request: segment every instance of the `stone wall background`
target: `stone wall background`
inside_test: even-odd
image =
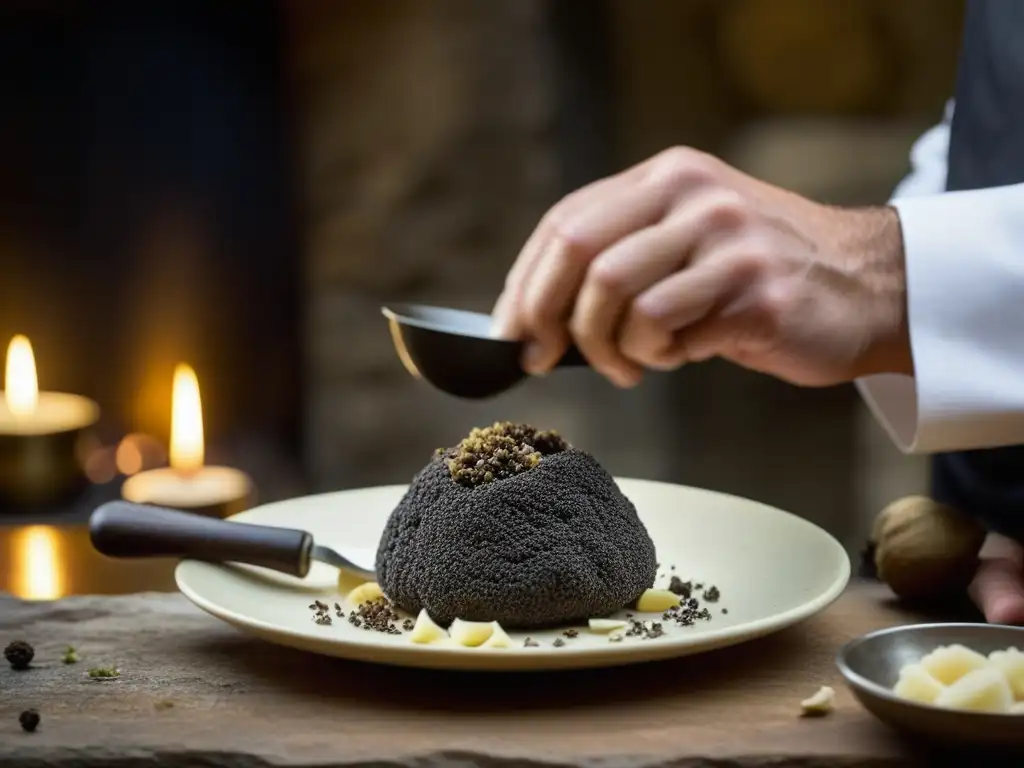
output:
[[[555,142],[556,109],[550,63],[553,54],[541,2],[430,1],[401,0],[377,5],[307,3],[294,28],[306,150],[309,313],[309,454],[316,488],[332,488],[406,481],[436,447],[456,440],[471,426],[500,418],[522,419],[559,428],[580,445],[594,446],[622,469],[647,475],[650,461],[635,455],[633,445],[657,419],[653,399],[628,398],[589,376],[561,375],[486,403],[466,403],[446,398],[409,378],[397,361],[378,308],[383,301],[404,299],[489,311],[509,265],[534,224],[561,192],[561,166]],[[596,413],[618,413],[612,425],[594,417]]]
[[[302,140],[307,231],[308,457],[316,490],[406,481],[438,445],[449,444],[471,426],[505,417],[553,427],[592,452],[614,473],[684,482],[746,495],[785,507],[828,528],[853,550],[859,547],[870,514],[893,495],[917,489],[924,481],[921,461],[899,456],[869,423],[852,388],[804,392],[717,362],[653,378],[626,394],[584,372],[563,372],[483,404],[448,399],[407,376],[395,356],[378,308],[384,300],[412,300],[488,311],[510,262],[544,210],[575,184],[603,175],[672,144],[686,143],[720,153],[743,168],[811,195],[837,203],[882,202],[905,169],[912,138],[937,118],[951,87],[959,30],[960,0],[864,0],[825,4],[814,0],[620,0],[563,4],[558,23],[543,0],[393,0],[378,4],[312,1],[291,5],[294,76]],[[607,59],[565,60],[567,42],[586,42],[606,28]]]

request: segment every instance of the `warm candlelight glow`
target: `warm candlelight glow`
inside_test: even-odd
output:
[[[48,526],[31,526],[19,532],[14,543],[15,566],[14,573],[15,593],[21,598],[31,600],[50,600],[62,597],[64,590],[64,575],[59,553],[60,541],[57,530]]]
[[[144,458],[137,442],[126,437],[121,441],[117,447],[115,455],[115,461],[117,469],[120,473],[128,476],[136,474],[142,470],[144,465]]]
[[[114,448],[103,446],[95,449],[88,455],[83,463],[83,471],[90,482],[94,484],[105,484],[114,480],[117,474],[117,469]]]
[[[54,391],[40,391],[33,348],[27,336],[15,335],[7,347],[4,386],[0,402],[0,504],[7,506],[35,505],[69,501],[84,490],[83,462],[94,449],[89,445],[91,429],[99,419],[98,403],[80,395]]]
[[[39,395],[36,368],[32,346],[28,338],[22,335],[17,335],[11,341],[7,349],[5,379],[5,398],[9,411],[16,417],[30,416],[36,411]]]
[[[127,476],[132,476],[148,469],[164,465],[168,459],[167,449],[162,443],[152,436],[142,433],[131,433],[124,436],[114,450],[114,462],[118,473]]]
[[[151,440],[140,435],[130,441],[124,439],[115,457],[120,469],[129,475],[121,487],[122,498],[132,502],[197,511],[202,514],[224,517],[243,510],[251,502],[253,489],[249,477],[242,471],[229,467],[204,465],[204,429],[200,393],[196,374],[190,366],[183,363],[176,366],[173,378],[169,451],[169,467],[147,469],[147,450]],[[130,473],[139,467],[141,471]]]
[[[204,432],[200,394],[196,374],[190,366],[182,363],[177,365],[174,374],[173,387],[169,463],[176,470],[188,472],[200,469],[204,462]]]

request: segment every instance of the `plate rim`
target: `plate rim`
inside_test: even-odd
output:
[[[728,493],[666,481],[614,476],[616,484],[660,486],[728,499],[736,499],[765,508],[811,528],[825,539],[837,555],[838,572],[829,586],[807,602],[772,616],[700,633],[700,648],[682,637],[661,639],[655,649],[638,652],[636,646],[624,644],[610,647],[561,649],[547,648],[474,649],[468,654],[464,648],[412,644],[396,646],[369,643],[342,637],[315,639],[306,634],[226,609],[197,593],[189,585],[181,573],[196,564],[215,569],[230,569],[226,565],[185,559],[176,564],[174,575],[178,590],[198,608],[220,620],[271,643],[338,658],[397,666],[497,671],[520,671],[618,666],[696,654],[746,642],[786,629],[818,614],[838,599],[848,586],[852,571],[850,557],[837,538],[820,526],[798,515],[762,502]],[[366,486],[305,495],[263,504],[229,516],[226,520],[243,521],[257,512],[299,500],[310,500],[360,491],[405,491],[409,483]],[[339,650],[352,649],[350,653],[328,654],[305,647],[309,641],[317,644],[326,643]],[[389,657],[386,662],[364,658],[359,649],[368,648],[386,652],[372,655]],[[521,659],[535,659],[535,664],[522,664]],[[516,664],[500,663],[512,658],[517,660]]]

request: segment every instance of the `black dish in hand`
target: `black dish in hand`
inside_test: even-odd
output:
[[[412,375],[453,396],[468,399],[484,399],[507,391],[528,376],[521,364],[524,342],[502,339],[491,336],[491,317],[482,313],[412,304],[393,304],[382,308],[382,312],[388,320],[395,348],[403,364]],[[589,365],[576,348],[572,346],[555,367],[583,367]]]

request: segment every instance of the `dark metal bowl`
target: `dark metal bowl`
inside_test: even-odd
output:
[[[410,374],[453,396],[468,399],[489,398],[506,391],[528,377],[520,362],[523,351],[523,342],[496,338],[491,333],[492,317],[479,313],[447,308],[413,304],[392,304],[381,309],[388,320],[394,346],[401,361]],[[582,367],[588,364],[576,348],[572,346],[555,367]]]
[[[846,644],[838,653],[836,663],[854,695],[868,711],[893,728],[928,740],[1002,748],[1024,748],[1024,716],[958,711],[907,701],[896,696],[891,691],[903,666],[917,661],[938,646],[960,644],[984,654],[1014,646],[1024,651],[1024,628],[995,625],[962,623],[938,623],[903,626],[869,633]]]

